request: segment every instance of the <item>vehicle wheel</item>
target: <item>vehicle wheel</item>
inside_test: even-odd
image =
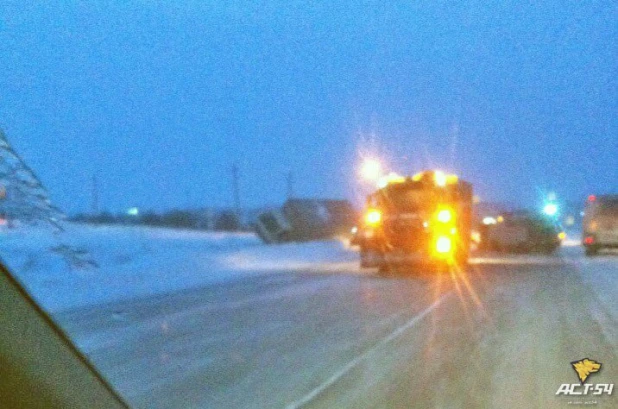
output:
[[[461,251],[457,252],[454,260],[455,262],[456,267],[460,268],[461,269],[465,269],[467,266],[469,257],[469,253],[465,251]]]
[[[494,252],[501,253],[505,253],[507,252],[507,248],[503,244],[493,241],[495,242],[492,242],[491,250]]]
[[[468,258],[467,256],[465,257],[461,257],[457,259],[456,260],[456,267],[462,270],[465,270],[468,266]]]
[[[378,273],[381,275],[386,276],[392,273],[393,269],[391,264],[385,261],[383,261],[378,267]]]
[[[367,268],[371,267],[369,259],[369,256],[367,252],[363,250],[361,250],[360,253],[360,267],[363,268]]]
[[[438,261],[434,261],[434,262],[428,264],[428,270],[432,273],[438,275],[447,274],[452,270],[450,269],[454,268],[453,264],[448,262],[449,261],[442,260]]]
[[[384,263],[384,259],[383,254],[377,251],[373,250],[361,249],[360,254],[360,268],[373,268],[378,267]]]
[[[497,249],[497,244],[496,242],[492,240],[487,242],[484,247],[484,250],[489,251],[496,251]]]
[[[547,246],[545,247],[541,250],[543,254],[550,255],[554,253],[557,250],[558,246],[553,245],[551,246]]]
[[[585,255],[589,257],[597,255],[599,248],[597,247],[589,246],[585,248]]]

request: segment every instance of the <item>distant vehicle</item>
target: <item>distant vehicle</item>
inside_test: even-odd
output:
[[[345,200],[313,199],[290,199],[279,209],[263,213],[258,218],[255,228],[257,234],[264,242],[270,244],[274,243],[297,242],[326,239],[342,236],[348,236],[356,218],[356,212],[350,203]]]
[[[278,243],[288,241],[289,233],[291,231],[291,227],[282,211],[280,210],[271,210],[273,211],[266,212],[259,215],[255,226],[255,230],[258,236],[266,243]]]
[[[596,255],[598,251],[604,248],[618,248],[618,195],[590,195],[586,203],[583,224],[583,243],[586,255],[591,256]]]
[[[553,253],[561,244],[564,234],[554,218],[528,211],[517,211],[504,214],[490,221],[484,220],[481,241],[481,249],[498,251],[523,253],[538,252],[549,254]]]
[[[392,176],[386,180],[376,192],[368,196],[363,223],[358,226],[354,240],[360,247],[361,267],[378,267],[383,272],[398,264],[416,262],[442,265],[465,264],[469,255],[472,206],[472,185],[453,175],[448,175],[440,171],[425,171],[410,177]]]

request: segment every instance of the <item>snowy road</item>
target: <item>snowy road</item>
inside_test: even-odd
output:
[[[382,278],[357,270],[355,263],[340,264],[333,270],[324,265],[302,272],[270,274],[109,305],[69,310],[57,316],[78,343],[131,404],[139,408],[408,408],[535,408],[568,407],[573,398],[554,396],[561,384],[579,382],[570,362],[588,357],[604,364],[601,372],[593,375],[595,383],[616,383],[618,379],[618,257],[614,254],[586,260],[578,248],[563,249],[560,257],[537,257],[521,256],[475,259],[467,271],[440,276],[425,274]],[[617,407],[618,396],[593,397],[600,407]]]

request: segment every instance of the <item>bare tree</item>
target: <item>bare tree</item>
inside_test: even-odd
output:
[[[47,224],[62,232],[61,220],[65,217],[63,213],[51,203],[47,191],[33,171],[11,146],[2,130],[0,128],[0,184],[3,192],[0,202],[0,208],[9,222],[17,221],[27,224]]]
[[[33,171],[11,146],[2,130],[0,128],[0,210],[10,223],[18,222],[29,225],[42,225],[51,226],[56,234],[64,232],[62,222],[66,215],[51,203],[46,189]],[[53,252],[59,254],[71,268],[83,269],[88,268],[96,268],[97,264],[85,249],[77,248],[60,242],[49,249]]]

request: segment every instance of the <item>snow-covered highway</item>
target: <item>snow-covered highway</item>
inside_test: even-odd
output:
[[[570,362],[587,357],[603,363],[603,371],[592,376],[595,383],[615,383],[618,378],[618,255],[610,254],[585,259],[579,246],[564,247],[555,257],[494,255],[474,258],[467,270],[438,275],[420,271],[383,277],[358,269],[355,252],[333,242],[271,247],[227,237],[228,245],[205,247],[193,243],[158,274],[141,272],[139,277],[157,278],[156,291],[116,294],[99,281],[100,291],[111,297],[88,304],[69,294],[64,308],[58,295],[46,296],[59,322],[124,397],[135,407],[142,408],[531,408],[567,408],[574,397],[555,396],[560,384],[579,382]],[[201,264],[187,258],[196,258],[231,274],[216,280],[190,281],[191,285],[180,286],[176,277],[166,278],[175,262],[180,264],[182,277],[190,277],[187,266],[194,266],[198,275]],[[594,396],[599,407],[616,407],[616,396]],[[133,289],[128,269],[119,272]],[[149,247],[159,249],[160,243],[153,239]],[[203,241],[189,233],[188,241]],[[179,249],[168,242],[171,254]]]

